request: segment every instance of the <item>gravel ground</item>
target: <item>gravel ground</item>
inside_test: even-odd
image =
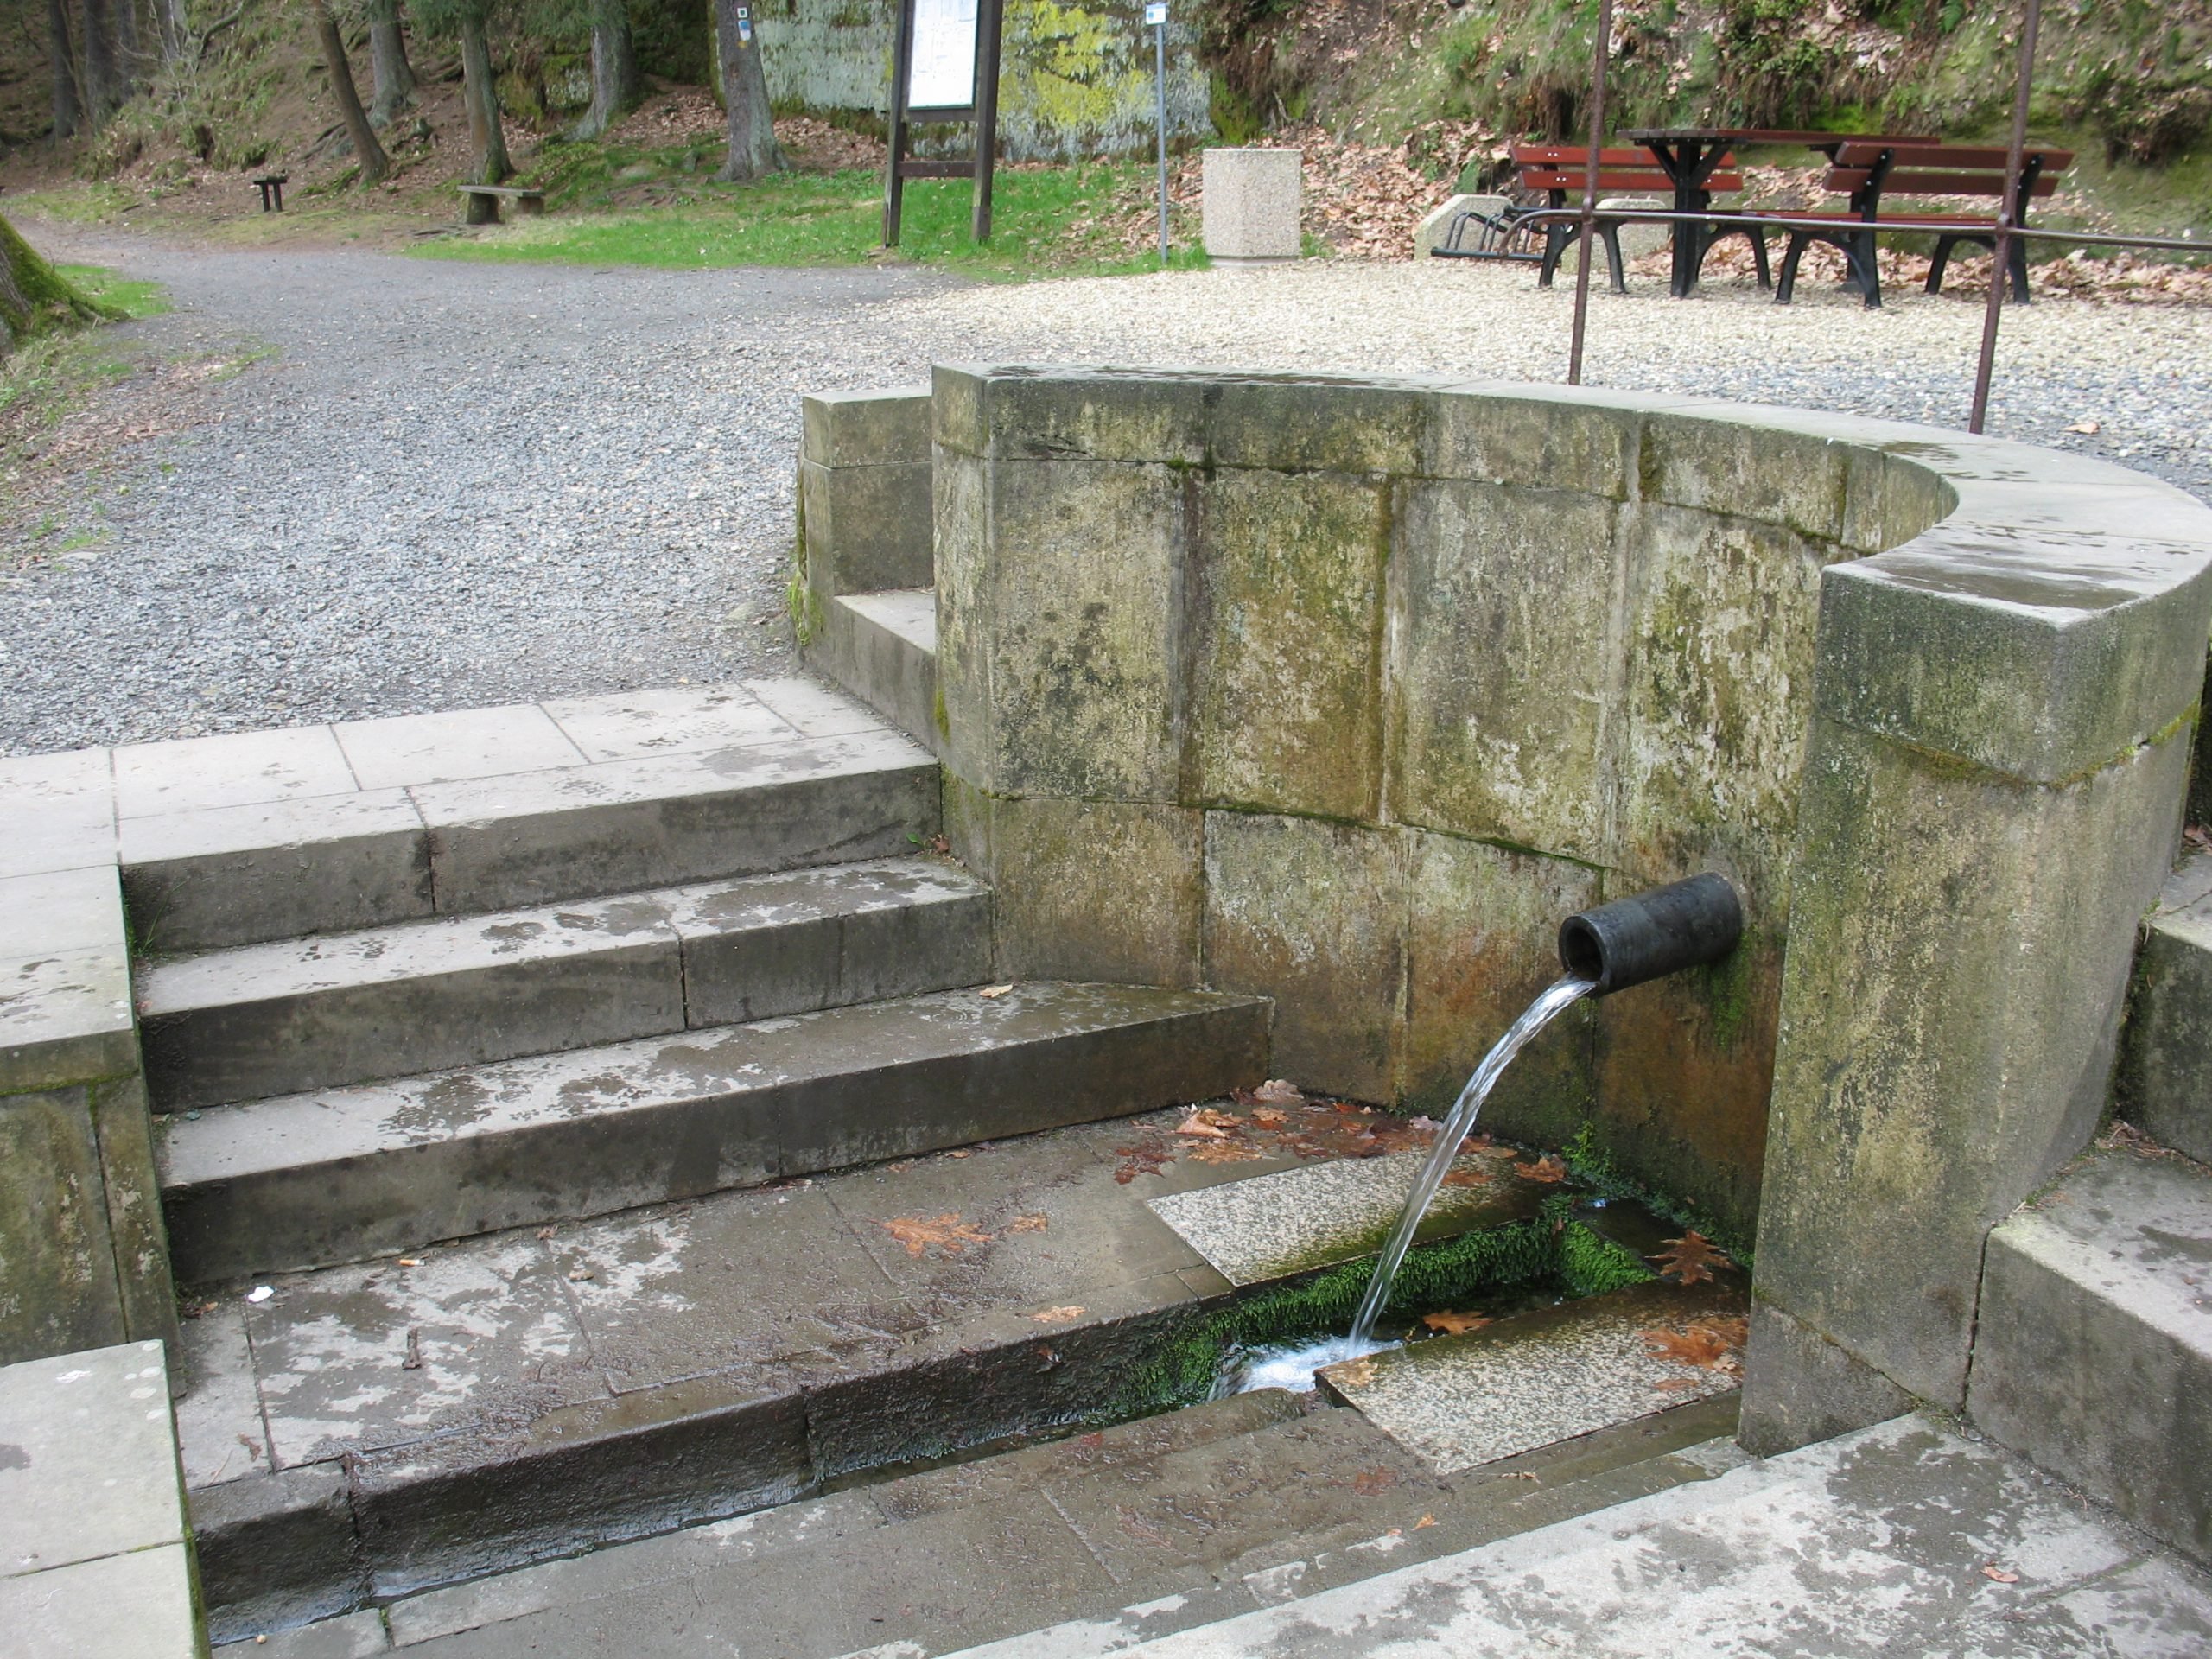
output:
[[[792,661],[781,613],[801,392],[917,381],[932,359],[980,358],[1562,378],[1572,290],[1536,291],[1527,270],[1460,264],[1326,265],[978,288],[912,270],[677,272],[472,265],[340,252],[197,253],[47,233],[49,247],[167,283],[176,311],[130,327],[160,353],[207,356],[265,344],[275,354],[208,391],[207,423],[127,448],[79,485],[77,519],[105,522],[102,543],[62,568],[16,566],[26,548],[0,549],[0,754],[785,671]],[[1587,379],[1963,426],[1980,302],[1901,293],[1879,314],[1828,291],[1776,308],[1745,284],[1711,284],[1694,303],[1675,304],[1647,282],[1626,297],[1593,295]],[[2070,300],[2007,311],[1992,431],[2107,454],[2212,499],[2212,309],[2102,306]]]

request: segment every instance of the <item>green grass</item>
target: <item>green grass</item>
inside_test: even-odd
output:
[[[741,187],[686,180],[689,200],[649,207],[600,207],[625,171],[620,151],[594,155],[592,165],[563,175],[560,163],[541,170],[552,208],[546,218],[417,248],[423,257],[493,261],[699,268],[748,265],[806,266],[857,264],[880,257],[881,179],[871,171],[779,175]],[[1129,255],[1096,224],[1142,168],[1104,163],[1001,173],[995,193],[993,237],[979,246],[969,235],[971,187],[964,181],[912,181],[906,188],[899,257],[994,279],[1143,271],[1157,268],[1156,254]],[[1179,269],[1203,264],[1202,253],[1182,248],[1171,259]]]
[[[172,308],[164,291],[158,283],[124,278],[103,267],[60,264],[55,267],[58,273],[91,299],[121,311],[126,317],[135,319],[165,314]]]

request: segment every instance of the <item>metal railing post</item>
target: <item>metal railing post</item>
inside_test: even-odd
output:
[[[2001,200],[1994,232],[1990,289],[1986,309],[1967,429],[1970,433],[1980,435],[1985,428],[1998,334],[2013,238],[2031,103],[2032,75],[2042,0],[2026,0],[2023,22],[2015,102],[2009,138],[2005,194]]]
[[[1580,220],[1580,245],[1567,385],[1581,385],[1590,277],[1594,254],[1594,219],[1605,109],[1607,69],[1614,0],[1600,0],[1593,55],[1589,149],[1585,173],[1585,192]]]

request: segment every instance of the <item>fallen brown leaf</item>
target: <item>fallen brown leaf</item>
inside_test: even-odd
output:
[[[1387,1466],[1377,1467],[1359,1471],[1355,1475],[1352,1484],[1355,1493],[1361,1496],[1374,1496],[1390,1490],[1399,1484],[1399,1476],[1396,1471]]]
[[[1513,1165],[1514,1171],[1524,1179],[1540,1183],[1554,1184],[1564,1181],[1568,1173],[1562,1160],[1555,1155],[1547,1154],[1535,1163],[1517,1162]]]
[[[919,1259],[933,1245],[944,1255],[961,1255],[968,1245],[993,1242],[994,1236],[967,1222],[956,1211],[933,1217],[895,1217],[879,1224],[903,1245],[911,1257]]]
[[[1997,1583],[2012,1584],[2018,1582],[2020,1578],[2018,1573],[2004,1568],[1993,1563],[1984,1565],[1980,1570],[1985,1576]]]
[[[1082,1306],[1070,1305],[1048,1308],[1028,1316],[1033,1321],[1043,1324],[1063,1323],[1082,1317],[1085,1310]]]
[[[1267,1107],[1262,1107],[1250,1113],[1250,1121],[1261,1128],[1272,1130],[1282,1128],[1288,1121],[1287,1116],[1281,1110]]]
[[[1681,1237],[1666,1242],[1670,1248],[1651,1259],[1658,1264],[1662,1275],[1673,1276],[1679,1283],[1686,1285],[1713,1280],[1712,1268],[1732,1267],[1731,1259],[1694,1230],[1687,1230]]]
[[[1155,1138],[1114,1149],[1122,1160],[1116,1169],[1115,1179],[1117,1184],[1128,1185],[1140,1175],[1157,1175],[1177,1158],[1177,1148],[1164,1138]]]
[[[1206,1164],[1216,1165],[1256,1160],[1263,1156],[1260,1151],[1231,1140],[1224,1140],[1217,1141],[1205,1141],[1193,1147],[1190,1154],[1193,1161]]]
[[[1418,1530],[1434,1526],[1438,1524],[1433,1514],[1424,1514],[1414,1524],[1414,1529]]]
[[[1675,1363],[1716,1370],[1735,1370],[1747,1332],[1746,1321],[1741,1319],[1722,1319],[1694,1324],[1681,1332],[1661,1328],[1642,1332],[1649,1356]]]
[[[1304,1103],[1304,1092],[1286,1079],[1271,1079],[1264,1082],[1253,1094],[1254,1100],[1259,1103],[1275,1105],[1295,1105]]]
[[[1008,1225],[1007,1230],[1009,1234],[1023,1234],[1046,1231],[1049,1226],[1049,1217],[1041,1212],[1017,1216]]]
[[[988,1000],[993,1000],[1002,997],[1011,992],[1014,988],[1013,984],[1007,983],[983,988],[977,992],[979,997]]]
[[[1372,1384],[1376,1373],[1376,1364],[1372,1357],[1363,1357],[1358,1359],[1342,1363],[1327,1370],[1332,1381],[1338,1388],[1351,1389],[1362,1388]]]
[[[1478,1166],[1463,1166],[1455,1167],[1446,1173],[1441,1184],[1443,1186],[1469,1188],[1489,1185],[1494,1179],[1491,1172]]]
[[[2069,433],[2082,435],[2095,435],[2101,430],[2100,423],[2093,420],[2086,420],[2066,425],[2063,429]]]
[[[1440,1312],[1424,1315],[1422,1323],[1432,1330],[1443,1334],[1462,1334],[1482,1328],[1494,1321],[1491,1317],[1474,1314],[1447,1312]]]

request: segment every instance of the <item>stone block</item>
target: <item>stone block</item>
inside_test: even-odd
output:
[[[122,747],[113,752],[117,815],[123,818],[352,792],[359,785],[328,726],[242,733]]]
[[[1750,518],[1834,543],[1843,532],[1848,450],[1824,437],[1783,429],[1758,417],[1763,413],[1717,405],[1695,411],[1654,411],[1644,419],[1639,483],[1644,501]]]
[[[181,1323],[180,1372],[189,1381],[187,1391],[174,1405],[186,1488],[192,1491],[268,1473],[271,1465],[245,1318],[245,1304],[235,1299]]]
[[[855,697],[810,676],[746,681],[743,688],[804,737],[841,737],[881,732],[883,721]],[[722,746],[711,744],[702,747],[713,749]]]
[[[22,1574],[41,1575],[69,1565],[144,1550],[183,1537],[181,1493],[168,1402],[166,1369],[159,1342],[137,1342],[0,1366],[0,1581]]]
[[[1224,469],[1203,490],[1203,556],[1185,578],[1196,626],[1187,678],[1196,798],[1210,803],[1370,821],[1380,816],[1383,716],[1382,678],[1385,577],[1389,555],[1391,514],[1388,485],[1338,473]]]
[[[1279,263],[1300,257],[1302,153],[1293,149],[1239,148],[1205,149],[1202,166],[1203,241],[1210,258],[1221,264]]]
[[[1894,454],[1854,447],[1847,450],[1846,490],[1841,541],[1854,555],[1879,553],[1898,547],[1931,529],[1957,509],[1960,498],[1951,483],[1930,467]]]
[[[1599,900],[1600,875],[1588,867],[1440,835],[1410,834],[1406,976],[1408,1015],[1400,1096],[1407,1107],[1441,1118],[1477,1065],[1541,988],[1560,975],[1555,940],[1560,919]],[[1592,1107],[1592,1014],[1586,1005],[1563,1014],[1503,1075],[1482,1113],[1482,1125],[1499,1135],[1541,1146],[1560,1146],[1573,1136]]]
[[[992,800],[976,798],[983,863],[997,899],[998,972],[1010,977],[1061,978],[1188,988],[1201,982],[1199,942],[1204,897],[1203,832],[1198,811],[1172,806],[1046,798]]]
[[[940,738],[935,750],[950,772],[981,788],[992,787],[997,711],[992,697],[992,677],[999,645],[995,632],[996,555],[992,543],[989,501],[993,462],[941,448],[934,474],[933,510],[937,635],[934,723]]]
[[[139,1068],[138,1043],[131,1013],[129,963],[121,951],[98,947],[18,960],[0,960],[0,1093],[48,1089],[86,1080],[130,1076]]]
[[[1610,858],[1632,881],[1649,886],[1716,867],[1732,876],[1751,907],[1751,925],[1778,933],[1783,917],[1819,613],[1821,547],[1785,529],[1707,513],[1646,505],[1629,518],[1624,537],[1628,569],[1626,620],[1620,638],[1626,673],[1614,767],[1618,804]]]
[[[2202,693],[2207,622],[2212,622],[2212,550],[2186,557],[2153,547],[2011,525],[1964,523],[1955,518],[1894,551],[1828,569],[1822,581],[1820,655],[1815,691],[1819,709],[1841,721],[2039,783],[2061,781],[2107,764],[2186,715]],[[2212,550],[2212,512],[2204,513],[2205,547]]]
[[[1218,391],[1217,378],[1175,371],[1072,369],[1018,365],[940,365],[935,371],[936,438],[940,465],[944,452],[1005,460],[1089,460],[1201,465],[1207,458],[1210,410]]]
[[[0,933],[0,960],[15,961],[83,950],[104,950],[121,955],[126,949],[122,897],[114,865],[111,863],[0,879],[0,916],[6,917],[5,933]]]
[[[925,747],[935,749],[942,741],[938,724],[935,595],[929,588],[836,596],[824,606],[820,631],[807,647],[808,663],[855,692],[895,726]]]
[[[0,878],[111,862],[115,855],[112,765],[106,749],[84,749],[0,760]]]
[[[1671,227],[1664,223],[1635,222],[1619,225],[1616,232],[1624,258],[1631,260],[1661,251],[1671,246]],[[1672,208],[1672,200],[1653,196],[1615,195],[1600,197],[1596,205],[1599,212],[1667,211]]]
[[[1214,383],[1208,405],[1209,458],[1220,467],[1262,467],[1287,472],[1403,473],[1414,470],[1427,443],[1432,401],[1427,382],[1283,374],[1223,377]]]
[[[1407,848],[1402,832],[1269,815],[1209,811],[1205,819],[1206,906],[1205,946],[1207,976],[1218,988],[1268,996],[1275,1002],[1273,1058],[1275,1073],[1308,1088],[1380,1102],[1392,1098],[1403,1020],[1400,1001],[1406,931]]]
[[[1745,1450],[1758,1457],[1774,1456],[1888,1421],[1912,1410],[1914,1400],[1883,1375],[1804,1325],[1766,1303],[1755,1300],[1751,1308],[1738,1439]]]
[[[831,467],[894,464],[927,464],[931,455],[931,390],[926,386],[909,386],[886,390],[833,391],[807,395],[802,401],[802,455],[808,461]]]
[[[115,1260],[120,1308],[125,1336],[131,1341],[159,1340],[172,1356],[180,1355],[176,1307],[146,1090],[140,1077],[95,1084],[88,1094],[100,1160],[111,1253]],[[180,1394],[189,1381],[182,1364],[171,1365],[171,1383]]]
[[[1980,1296],[1968,1410],[1980,1428],[2067,1483],[2112,1505],[2137,1526],[2200,1561],[2212,1557],[2212,1422],[2199,1406],[2212,1386],[2212,1335],[2196,1277],[2212,1234],[2212,1180],[2183,1163],[2120,1151],[2093,1153],[1991,1235]]]
[[[1049,794],[1159,801],[1176,798],[1179,760],[1175,717],[1179,673],[1175,591],[1184,569],[1197,477],[1164,466],[1129,466],[1084,461],[998,462],[990,468],[987,594],[957,590],[949,601],[956,613],[980,596],[986,608],[958,636],[967,648],[980,626],[989,652],[984,690],[971,683],[976,664],[966,649],[953,652],[951,629],[942,635],[938,672],[955,733],[950,755],[957,767],[963,754],[959,722],[988,697],[989,723],[982,774],[969,779],[998,794]]]
[[[795,728],[764,701],[753,686],[721,684],[655,689],[587,698],[548,701],[540,705],[588,761],[615,760],[670,753],[693,753],[786,741]],[[804,734],[835,734],[865,728],[846,726],[837,734],[802,731]]]
[[[119,1344],[127,1338],[88,1087],[0,1095],[0,1364]]]
[[[2189,902],[2174,904],[2175,887],[2184,873],[2203,881],[2205,857],[2200,854],[2168,885],[2167,899],[2146,924],[2136,964],[2116,1083],[2118,1109],[2130,1122],[2158,1141],[2201,1161],[2212,1162],[2212,1077],[2206,1069],[2212,1056],[2212,894],[2199,893]]]
[[[218,1641],[247,1637],[258,1632],[340,1613],[360,1604],[368,1592],[368,1580],[358,1545],[344,1471],[333,1462],[236,1480],[190,1493],[190,1515],[212,1635]]]
[[[183,1542],[172,1542],[130,1554],[107,1556],[44,1573],[0,1579],[0,1630],[8,1634],[11,1659],[200,1659],[204,1653],[195,1616],[190,1550]]]
[[[217,948],[378,925],[432,913],[428,834],[412,799],[401,789],[387,789],[292,801],[213,808],[125,820],[120,827],[124,881],[134,930],[143,950],[165,952]]]
[[[835,594],[928,586],[931,579],[931,467],[926,457],[918,462],[827,467],[810,460],[801,462],[801,512],[807,582],[817,599],[825,601]]]
[[[2103,1109],[2138,919],[2157,895],[2176,832],[2189,745],[2178,734],[2065,788],[2034,788],[1818,720],[1806,765],[1758,1241],[1761,1296],[1918,1397],[1953,1409],[1961,1404],[1985,1236],[2084,1142]]]
[[[1640,403],[1623,404],[1610,397],[1602,404],[1538,385],[1476,383],[1440,388],[1434,398],[1421,471],[1434,478],[1526,486],[1533,490],[1573,492],[1625,500],[1637,477],[1643,410]],[[1648,400],[1663,408],[1664,399]]]
[[[390,789],[573,766],[588,759],[543,709],[531,703],[344,722],[332,729],[362,790]]]
[[[1619,694],[1614,664],[1623,647],[1617,633],[1621,580],[1613,503],[1588,494],[1438,481],[1402,487],[1393,581],[1392,677],[1398,690],[1390,798],[1395,816],[1410,823],[1603,862],[1607,853],[1609,762]]]

